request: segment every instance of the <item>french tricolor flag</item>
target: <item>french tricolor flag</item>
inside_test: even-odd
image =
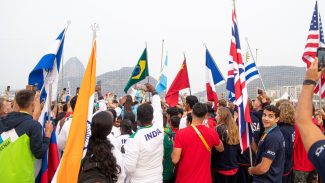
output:
[[[225,83],[225,80],[220,71],[215,63],[215,62],[207,48],[206,49],[206,82],[207,100],[210,101],[214,101],[214,108],[216,112],[218,106],[217,104],[218,102],[218,98],[217,93],[215,87],[224,83]]]

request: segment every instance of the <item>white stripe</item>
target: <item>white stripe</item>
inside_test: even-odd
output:
[[[51,54],[52,54],[56,55],[61,44],[61,40],[55,40],[45,53],[44,55]]]
[[[307,43],[319,43],[319,39],[307,39]]]
[[[317,52],[317,47],[306,47],[304,50],[304,52]]]
[[[247,84],[254,80],[259,78],[259,75],[257,74],[252,76],[246,80],[246,84]]]

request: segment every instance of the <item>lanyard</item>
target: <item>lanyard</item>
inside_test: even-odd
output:
[[[276,127],[278,126],[276,124],[271,127],[271,128],[264,132],[264,133],[261,139],[260,140],[258,145],[260,145],[261,141],[264,141],[268,134]]]

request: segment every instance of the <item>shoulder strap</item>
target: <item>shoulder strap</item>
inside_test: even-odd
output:
[[[211,149],[204,138],[200,132],[196,127],[196,126],[192,124],[193,125],[191,125],[197,134],[204,145],[206,149],[210,152],[211,152]]]

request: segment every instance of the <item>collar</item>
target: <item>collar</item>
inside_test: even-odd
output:
[[[20,110],[19,112],[22,113],[30,115],[27,111]]]

